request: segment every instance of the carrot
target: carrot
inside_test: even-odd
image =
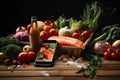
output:
[[[49,40],[56,40],[57,41],[59,45],[69,46],[73,46],[77,47],[82,48],[82,47],[84,43],[83,41],[70,37],[62,36],[52,36],[47,39]]]

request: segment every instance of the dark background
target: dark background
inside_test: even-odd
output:
[[[11,33],[15,33],[15,29],[19,26],[26,26],[29,22],[30,24],[30,17],[34,15],[35,16],[37,16],[39,20],[44,20],[49,17],[52,16],[54,16],[56,18],[61,15],[64,14],[67,16],[65,17],[71,17],[71,16],[75,18],[78,18],[78,14],[79,16],[82,12],[83,8],[84,7],[86,3],[89,3],[94,0],[3,0],[5,1],[1,2],[0,9],[1,15],[1,19],[0,21],[2,21],[1,23],[0,36],[4,36],[9,34]],[[114,7],[119,9],[120,8],[120,4],[119,0],[96,0],[98,1],[102,4],[106,6],[104,7]]]

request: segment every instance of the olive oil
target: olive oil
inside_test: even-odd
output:
[[[33,51],[37,53],[38,52],[41,45],[40,40],[40,36],[39,38],[40,31],[38,27],[36,26],[38,26],[37,23],[37,17],[36,16],[32,16],[31,19],[31,28],[29,33],[30,47],[31,47]]]

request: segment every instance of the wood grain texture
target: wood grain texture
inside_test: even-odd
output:
[[[73,80],[97,80],[95,79],[91,79],[83,77],[82,73],[77,74],[75,73],[79,68],[74,65],[68,65],[65,63],[59,62],[61,61],[56,61],[54,66],[52,67],[35,67],[33,63],[30,64],[25,67],[22,66],[17,68],[11,69],[15,66],[10,66],[0,65],[0,80],[39,80],[37,79],[42,80],[68,80],[66,79]],[[103,60],[103,64],[102,67],[96,67],[97,71],[97,73],[99,80],[119,80],[120,78],[120,61],[107,60],[101,59]],[[85,62],[79,64],[87,64],[86,60]]]

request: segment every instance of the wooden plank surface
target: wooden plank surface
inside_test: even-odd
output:
[[[11,66],[0,65],[0,80],[11,80],[15,79],[19,80],[24,79],[24,80],[28,79],[32,80],[31,79],[35,80],[36,78],[36,80],[40,78],[40,80],[55,80],[53,79],[62,80],[68,79],[71,80],[81,80],[79,79],[86,80],[92,80],[87,78],[87,79],[83,77],[82,73],[78,74],[74,73],[79,69],[78,66],[74,65],[69,65],[65,63],[63,63],[60,61],[56,61],[54,66],[52,67],[35,67],[33,63],[29,64],[30,65],[23,66],[16,68],[12,69],[14,66],[13,65]],[[115,80],[119,80],[120,78],[120,61],[107,60],[101,59],[103,60],[103,64],[102,67],[96,67],[97,71],[98,78],[99,77],[101,78],[98,80],[110,80],[114,79]],[[84,63],[80,63],[78,64],[82,66],[88,63],[86,62],[82,62]],[[114,77],[116,78],[113,78]]]
[[[2,80],[120,80],[120,78],[118,77],[109,77],[111,78],[106,77],[102,77],[99,79],[92,79],[81,77],[8,77],[10,78],[6,77],[1,77],[3,78],[0,78]]]
[[[25,71],[12,71],[14,72],[8,71],[0,71],[0,76],[9,77],[19,76],[20,77],[24,76],[28,77],[26,76],[31,77],[29,76],[33,77],[31,76],[36,77],[34,76],[38,77],[42,77],[45,76],[45,77],[49,76],[53,77],[57,76],[55,77],[77,77],[82,76],[82,73],[77,74],[76,75],[75,70],[55,70],[49,71],[51,70],[47,70],[41,71],[43,70],[39,71],[41,70],[36,71],[32,70],[27,71],[23,70]],[[120,71],[116,70],[97,70],[97,75],[100,76],[104,76],[108,77],[112,76],[116,77],[114,76],[120,76]]]

